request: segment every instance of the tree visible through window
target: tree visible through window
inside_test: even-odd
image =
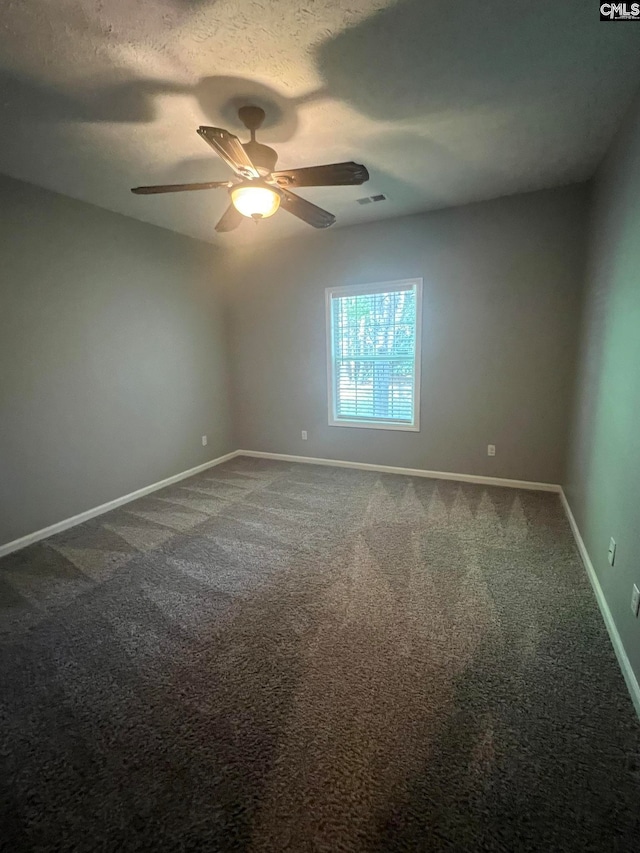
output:
[[[329,421],[332,425],[372,426],[396,429],[418,429],[419,364],[421,279],[364,286],[327,289],[328,373],[330,406]]]

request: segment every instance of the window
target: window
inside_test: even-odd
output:
[[[329,412],[329,424],[335,426],[362,427],[419,431],[420,338],[422,279],[407,280],[349,287],[327,288],[326,295]]]

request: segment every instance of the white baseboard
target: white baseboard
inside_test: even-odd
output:
[[[454,473],[356,462],[267,452],[243,450],[238,450],[236,455],[303,463],[375,471],[386,473],[473,483],[512,488],[560,493],[561,485],[521,480],[507,479],[488,476]]]
[[[640,718],[640,686],[627,655],[592,562],[564,491],[560,489],[560,498],[574,537],[580,555],[593,590],[614,650],[638,717]]]
[[[145,487],[101,505],[93,508],[7,543],[0,546],[0,557],[4,556],[50,536],[63,531],[83,522],[165,487],[227,461],[238,455],[238,451],[234,451]]]

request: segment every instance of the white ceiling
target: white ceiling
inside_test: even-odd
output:
[[[199,124],[221,125],[241,134],[235,113],[242,103],[259,103],[269,114],[260,139],[278,149],[282,168],[353,159],[368,166],[372,179],[362,187],[310,189],[299,193],[338,215],[334,227],[583,180],[590,176],[606,149],[640,78],[640,26],[603,25],[593,0],[456,0],[229,0],[3,0],[0,34],[0,171],[88,202],[225,246],[309,230],[283,210],[258,226],[248,221],[235,233],[217,236],[212,228],[229,201],[224,190],[146,197],[132,196],[131,185],[225,179],[231,173],[194,131]],[[387,202],[360,207],[355,199],[379,192],[389,195]]]

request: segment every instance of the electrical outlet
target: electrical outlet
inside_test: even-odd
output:
[[[202,446],[206,446],[208,442],[208,440],[206,435],[203,435],[202,438]]]
[[[611,566],[613,566],[615,561],[616,547],[616,542],[612,537],[610,540],[608,552],[608,561]]]
[[[491,444],[490,443],[487,447],[487,455],[491,457],[495,456],[496,454],[496,450],[495,445]]]
[[[631,607],[633,614],[637,619],[639,614],[640,608],[640,590],[636,584],[634,584],[632,592]]]
[[[307,440],[308,438],[307,432],[306,430],[302,430],[301,432],[301,436],[302,440]]]

